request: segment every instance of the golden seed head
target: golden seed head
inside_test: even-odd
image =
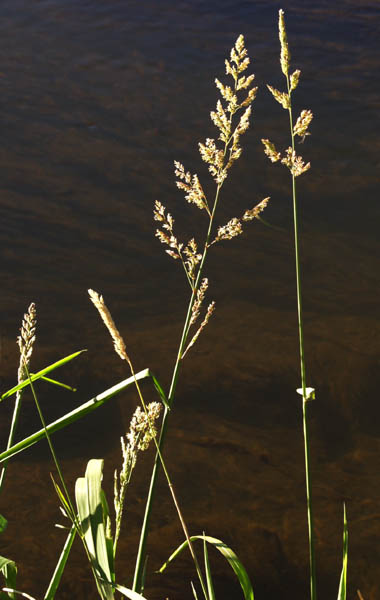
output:
[[[257,218],[260,213],[264,210],[267,205],[269,201],[270,197],[267,197],[264,199],[251,209],[246,211],[243,216],[242,219],[245,221],[249,221],[255,219],[253,218]]]
[[[293,72],[290,77],[290,91],[292,91],[297,87],[301,73],[301,71],[299,70],[297,70]]]
[[[201,306],[205,296],[208,286],[208,279],[204,278],[201,283],[200,287],[197,291],[197,296],[192,308],[192,313],[190,323],[190,325],[193,325],[199,317]]]
[[[289,75],[288,74],[290,61],[290,55],[288,46],[286,30],[285,27],[284,12],[281,8],[279,11],[279,36],[281,47],[280,62],[282,71],[285,76]]]
[[[300,175],[310,169],[310,162],[305,164],[301,156],[296,156],[298,155],[294,152],[290,146],[286,151],[286,155],[281,161],[281,163],[288,167],[293,176],[296,177]]]
[[[104,323],[110,334],[114,344],[114,348],[116,352],[122,360],[126,360],[130,365],[130,360],[128,356],[126,351],[126,347],[123,339],[117,328],[109,311],[104,301],[103,297],[93,290],[89,289],[88,291],[90,298],[94,305],[97,309]]]
[[[34,303],[31,303],[28,309],[27,314],[25,312],[20,331],[20,335],[17,339],[17,343],[20,351],[20,360],[18,372],[18,382],[24,381],[27,376],[27,368],[29,365],[33,350],[33,346],[36,338],[35,331],[36,333],[36,308]]]
[[[204,209],[208,210],[207,200],[197,175],[193,175],[189,172],[185,172],[184,166],[177,161],[174,161],[175,169],[175,175],[180,179],[176,183],[177,187],[187,192],[185,198],[189,203],[193,203],[200,209]]]
[[[206,326],[211,316],[215,309],[215,303],[213,300],[208,307],[207,310],[206,314],[201,324],[188,345],[186,349],[183,353],[181,358],[183,359],[185,355],[188,351],[194,344],[202,331]]]
[[[303,137],[306,135],[308,135],[307,131],[313,116],[312,112],[309,110],[303,110],[298,118],[294,127],[294,135],[299,135],[297,136]]]
[[[276,162],[281,159],[281,154],[277,151],[274,145],[271,141],[267,139],[263,139],[261,140],[264,146],[264,151],[265,153],[269,158],[272,162]]]
[[[284,109],[288,109],[290,106],[290,99],[288,94],[283,92],[281,92],[275,88],[269,85],[267,85],[267,87],[272,94],[276,101],[280,103]]]
[[[213,244],[221,240],[231,239],[239,235],[243,232],[241,223],[240,219],[236,218],[232,218],[226,225],[219,227],[217,231],[217,235],[211,244]]]

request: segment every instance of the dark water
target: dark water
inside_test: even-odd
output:
[[[197,142],[215,134],[208,115],[217,100],[213,79],[224,75],[224,60],[239,33],[243,33],[260,89],[254,111],[254,123],[244,141],[244,154],[224,187],[220,224],[241,213],[267,194],[273,198],[265,216],[275,229],[254,222],[242,237],[216,248],[207,266],[211,296],[218,303],[214,318],[184,364],[166,454],[192,534],[205,531],[230,543],[245,563],[253,581],[257,598],[305,599],[308,588],[301,407],[294,389],[299,386],[290,195],[287,174],[264,158],[259,140],[264,136],[286,145],[286,114],[272,100],[263,84],[282,85],[278,60],[277,10],[285,8],[294,67],[303,71],[295,109],[311,108],[315,115],[311,136],[300,148],[313,169],[299,180],[306,346],[309,384],[317,388],[317,400],[310,411],[320,597],[336,596],[340,569],[342,504],[346,500],[350,530],[349,599],[360,589],[366,600],[378,597],[380,484],[378,474],[380,450],[379,368],[380,214],[378,199],[379,148],[379,4],[375,0],[326,2],[222,1],[137,2],[126,0],[3,0],[0,6],[0,171],[1,310],[1,375],[3,390],[14,383],[18,360],[15,340],[24,310],[35,300],[39,316],[38,343],[33,359],[34,371],[81,347],[89,351],[60,374],[63,380],[79,387],[75,396],[41,385],[39,394],[49,421],[127,376],[85,292],[90,287],[102,291],[124,336],[137,371],[148,366],[168,385],[187,302],[187,289],[180,268],[166,256],[155,237],[151,209],[156,198],[169,207],[183,236],[201,235],[203,223],[174,187],[172,167],[175,158],[206,181],[208,177],[197,153]],[[53,469],[44,443],[12,461],[1,500],[1,511],[9,520],[0,553],[19,563],[19,589],[42,598],[64,538],[52,525],[60,519],[48,472]],[[119,466],[119,436],[125,431],[137,400],[131,392],[55,438],[71,487],[91,457],[106,457],[105,487],[111,495],[112,471]],[[189,598],[193,566],[185,559],[162,577],[153,573],[183,538],[166,487],[161,481],[150,540],[150,575],[146,592],[147,598]],[[120,546],[119,581],[130,584],[152,455],[140,462],[129,493],[127,521]],[[96,595],[79,543],[74,548],[58,598],[85,598]],[[229,568],[215,558],[217,598],[241,597]],[[31,399],[25,396],[19,436],[39,427]],[[1,433],[4,446],[12,407],[10,401],[2,407]]]

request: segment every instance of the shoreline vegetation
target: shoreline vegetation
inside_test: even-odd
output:
[[[238,556],[231,547],[208,531],[191,532],[179,495],[165,458],[165,442],[171,416],[175,409],[177,386],[184,360],[190,360],[194,347],[218,308],[214,300],[208,298],[212,283],[208,275],[208,255],[218,251],[217,246],[241,235],[249,221],[261,221],[265,225],[265,209],[271,198],[259,198],[240,215],[219,224],[217,208],[223,201],[223,185],[242,153],[242,140],[250,125],[252,106],[257,92],[244,39],[240,34],[225,62],[226,81],[216,78],[215,82],[220,98],[210,115],[217,132],[217,139],[207,138],[199,144],[200,156],[207,166],[214,189],[214,194],[206,193],[197,175],[188,171],[180,161],[174,160],[176,185],[194,209],[194,237],[181,242],[173,216],[159,200],[154,203],[154,219],[157,225],[156,236],[183,274],[188,291],[188,301],[170,384],[166,391],[149,368],[136,372],[132,363],[133,350],[123,338],[102,295],[89,289],[89,295],[112,339],[115,351],[126,366],[125,379],[52,423],[47,424],[38,399],[38,381],[74,392],[72,387],[56,379],[55,371],[80,357],[83,351],[76,352],[35,373],[30,370],[37,329],[36,307],[33,302],[24,316],[18,343],[20,354],[17,385],[1,395],[1,401],[15,401],[7,444],[1,455],[0,493],[5,477],[12,477],[10,458],[46,438],[55,468],[52,480],[62,515],[59,526],[67,530],[67,537],[45,593],[44,600],[59,597],[59,587],[75,538],[80,539],[101,600],[111,600],[119,594],[132,600],[145,600],[144,591],[154,566],[148,552],[153,504],[158,501],[156,492],[158,473],[163,471],[184,540],[176,549],[168,548],[168,558],[158,572],[167,570],[183,551],[189,552],[194,565],[194,581],[189,582],[195,599],[215,600],[211,550],[219,552],[236,576],[245,600],[254,600],[254,583],[256,574],[249,574],[244,566],[244,556]],[[304,442],[307,528],[310,575],[310,600],[317,600],[317,576],[311,462],[312,442],[309,435],[309,410],[319,398],[306,379],[297,198],[297,178],[309,170],[310,164],[299,155],[299,144],[308,141],[309,129],[313,116],[309,109],[303,110],[297,117],[293,116],[292,96],[300,81],[300,70],[290,71],[290,55],[283,11],[279,11],[280,66],[286,81],[285,92],[267,85],[273,97],[288,114],[290,145],[279,153],[274,142],[263,138],[264,151],[271,161],[282,163],[290,172],[293,205],[294,239],[300,367],[300,383],[296,391],[302,398],[302,419]],[[122,391],[135,387],[139,403],[131,418],[130,429],[121,439],[121,466],[114,471],[113,501],[102,488],[104,461],[98,458],[90,459],[84,474],[78,474],[73,495],[66,481],[63,468],[55,448],[53,434],[96,410]],[[155,456],[133,573],[119,575],[115,566],[123,516],[128,512],[127,498],[133,472],[140,456],[149,446],[155,450]],[[31,393],[41,424],[41,430],[16,443],[16,432],[26,390]],[[2,598],[33,597],[18,587],[18,565],[10,558],[0,557],[0,568],[5,584],[2,590]],[[337,600],[347,600],[348,531],[346,509],[343,505],[343,558],[337,592]],[[155,391],[157,400],[148,402],[144,396],[148,385]],[[4,516],[0,517],[0,533],[11,527]]]

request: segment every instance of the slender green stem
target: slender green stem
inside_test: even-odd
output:
[[[23,392],[22,390],[18,390],[16,394],[15,406],[13,412],[11,425],[9,433],[7,445],[6,450],[9,450],[12,446],[15,433],[18,421],[21,405],[22,394]],[[6,460],[3,465],[1,472],[0,479],[0,491],[1,491],[3,484],[8,464],[8,460]]]
[[[25,363],[25,370],[28,378],[35,403],[41,422],[42,426],[44,430],[51,454],[59,476],[65,495],[68,504],[72,513],[70,517],[78,529],[78,526],[75,509],[74,509],[62,472],[52,443],[50,437],[43,414],[42,413],[37,396],[35,391],[34,386],[29,373],[27,365]]]
[[[215,194],[213,206],[211,212],[207,204],[207,212],[209,216],[209,223],[204,245],[202,256],[195,281],[192,287],[192,292],[189,302],[176,360],[173,371],[171,383],[168,396],[168,402],[169,410],[165,407],[165,412],[163,417],[157,451],[152,472],[149,490],[146,505],[143,523],[141,531],[138,551],[136,562],[133,585],[133,591],[141,592],[141,586],[143,570],[143,566],[145,561],[145,551],[150,517],[160,462],[159,458],[162,452],[168,425],[169,411],[173,405],[180,368],[180,364],[186,348],[186,344],[191,324],[192,309],[196,298],[196,294],[200,284],[203,272],[204,265],[210,244],[215,212],[218,204],[220,192],[223,184],[224,178],[219,181]],[[233,142],[232,134],[225,142],[223,152],[223,159],[225,159],[229,148]],[[233,116],[238,109],[230,110],[229,119],[228,117],[230,128],[232,124]],[[236,74],[234,87],[236,93],[238,89],[238,77]]]
[[[140,538],[133,583],[133,590],[140,593],[142,580],[143,568],[145,557],[146,544],[150,518],[160,461],[159,453],[162,453],[167,429],[170,410],[165,407],[158,444],[158,448],[153,467],[147,499],[143,523],[141,529]],[[216,191],[213,209],[210,216],[209,224],[203,251],[193,291],[190,298],[175,364],[168,396],[168,405],[171,410],[173,405],[182,357],[188,336],[193,305],[195,300],[196,294],[201,278],[204,264],[207,254],[209,246],[215,211],[218,203],[220,190],[222,184],[219,184]]]
[[[304,438],[305,472],[307,507],[309,550],[310,580],[311,600],[316,600],[317,596],[316,589],[315,540],[314,527],[312,492],[312,482],[310,464],[310,446],[307,415],[308,407],[308,399],[306,385],[306,368],[304,347],[303,322],[301,272],[299,254],[299,243],[298,222],[297,199],[295,175],[292,172],[293,219],[294,225],[294,235],[296,279],[299,343],[301,380],[303,403],[303,434]],[[291,91],[290,87],[289,76],[286,75],[289,98],[289,114],[291,139],[293,154],[295,150],[295,138],[293,130],[293,122],[291,102]]]
[[[189,548],[205,598],[205,600],[208,600],[207,590],[196,554],[190,537],[188,531],[174,488],[161,452],[159,444],[157,441],[157,435],[153,425],[150,420],[148,410],[133,368],[132,362],[129,359],[128,362],[142,406],[148,421],[149,427],[150,427],[154,443],[156,447],[157,456],[162,466],[166,478],[179,519],[184,532],[185,537],[188,543]],[[116,552],[117,539],[115,534],[114,551],[114,557]]]

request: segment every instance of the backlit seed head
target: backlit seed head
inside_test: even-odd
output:
[[[299,80],[301,72],[300,70],[297,70],[293,72],[290,77],[290,90],[292,91],[297,87]]]
[[[17,343],[20,351],[20,360],[18,372],[18,382],[24,381],[27,377],[27,368],[29,365],[33,350],[33,346],[36,338],[35,331],[36,333],[36,308],[34,303],[31,303],[28,309],[27,314],[25,312],[20,331],[20,335],[17,339]]]
[[[255,219],[253,218],[257,218],[260,213],[264,210],[267,205],[269,201],[270,197],[268,197],[264,199],[251,209],[246,211],[243,216],[242,219],[244,221],[249,221]]]
[[[279,36],[281,47],[280,62],[282,71],[285,76],[289,75],[288,74],[290,61],[290,54],[288,46],[286,30],[285,27],[284,12],[281,8],[279,11]]]
[[[277,151],[274,145],[271,141],[267,139],[263,139],[261,140],[264,146],[264,151],[265,153],[269,158],[272,162],[276,162],[281,159],[281,154]]]
[[[310,162],[305,164],[301,156],[296,156],[298,155],[294,152],[290,146],[286,151],[286,155],[281,161],[281,163],[288,167],[294,177],[298,176],[310,169]]]
[[[311,121],[312,121],[313,115],[311,111],[309,110],[303,110],[298,118],[294,127],[294,134],[303,137],[307,135],[307,131]]]
[[[280,103],[284,109],[288,109],[290,106],[290,101],[289,94],[285,93],[286,92],[281,92],[275,88],[269,85],[267,85],[267,87],[272,94],[276,101]]]

